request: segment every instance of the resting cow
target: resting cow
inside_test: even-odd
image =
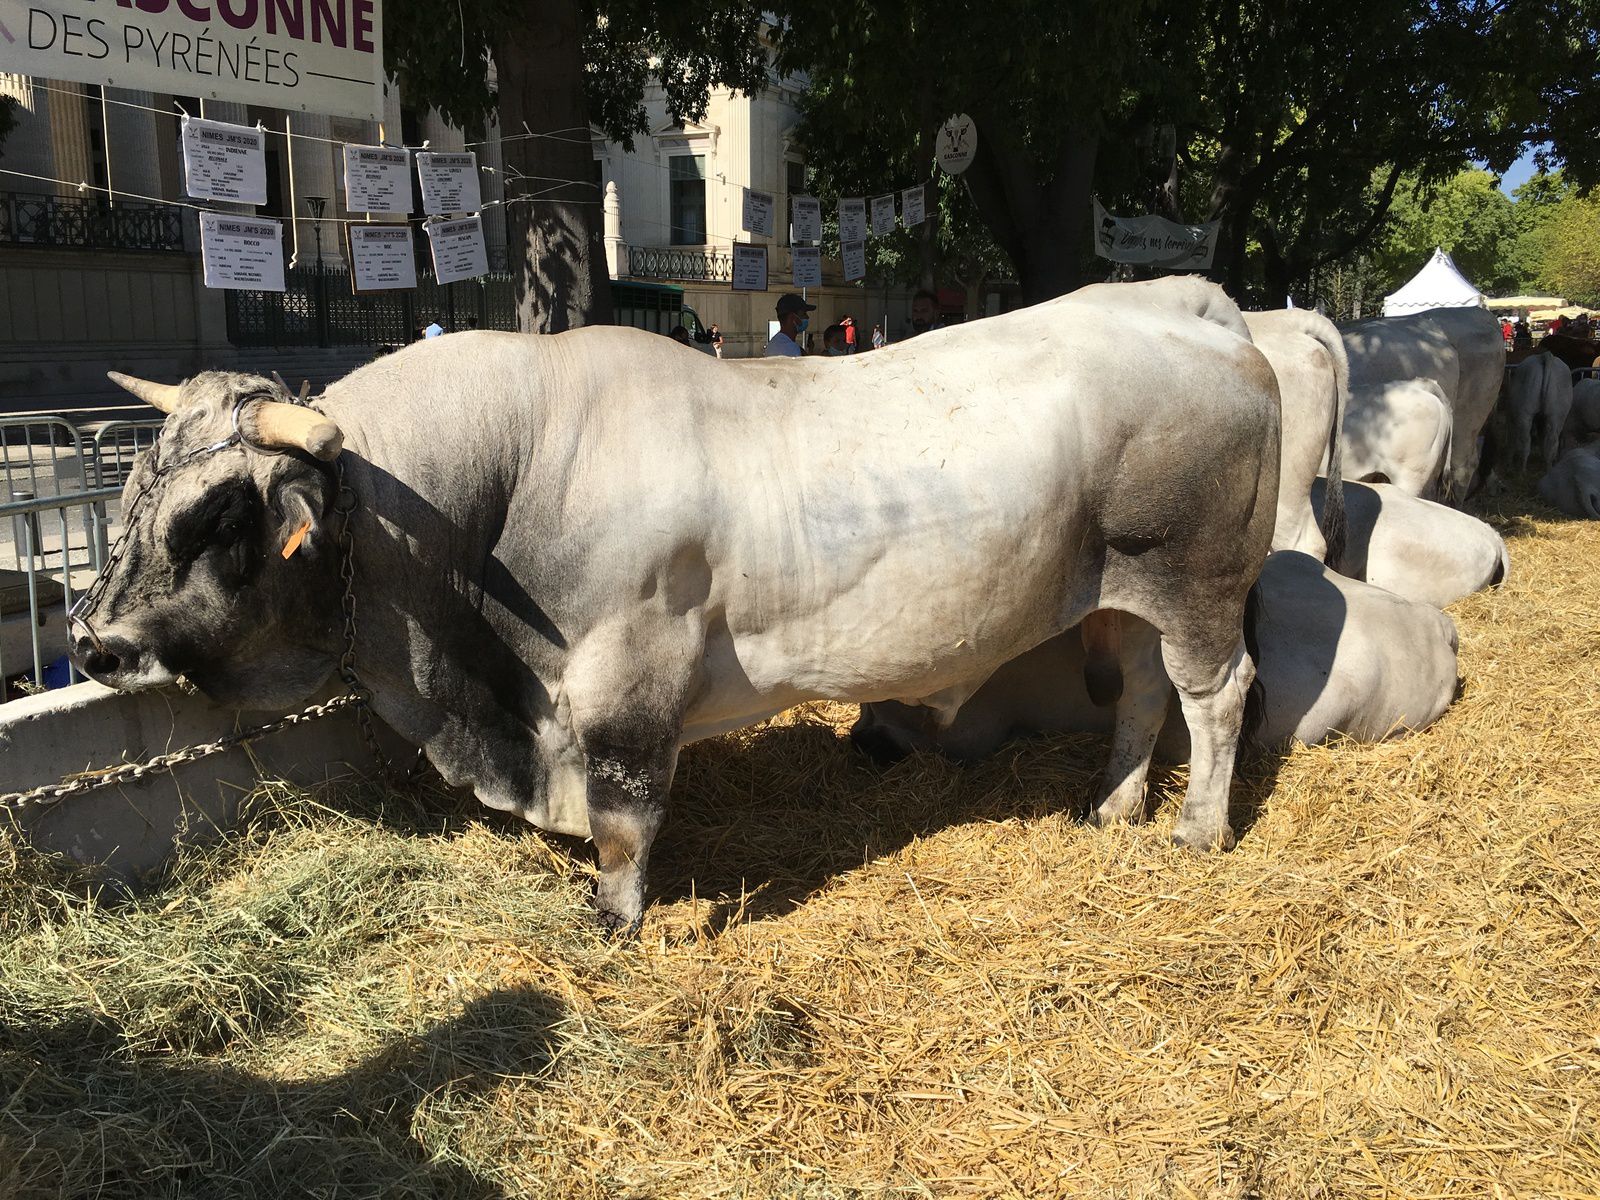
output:
[[[1361,482],[1387,482],[1413,495],[1435,497],[1441,493],[1452,439],[1452,414],[1437,384],[1426,378],[1352,387],[1342,434],[1344,478]]]
[[[1570,516],[1589,519],[1600,519],[1600,456],[1593,447],[1576,447],[1567,451],[1539,481],[1538,493],[1545,502]]]
[[[1137,359],[1124,353],[1122,319],[1050,303],[845,359],[769,363],[735,372],[640,330],[597,327],[544,338],[474,331],[416,343],[334,382],[309,410],[286,404],[283,389],[256,376],[208,372],[179,387],[120,381],[172,415],[131,478],[127,545],[81,612],[74,657],[86,674],[117,687],[155,686],[183,674],[216,700],[256,707],[302,702],[335,673],[342,651],[337,461],[355,504],[351,522],[357,666],[377,714],[422,748],[446,780],[550,829],[592,834],[600,861],[596,908],[608,929],[635,926],[680,744],[755,723],[806,699],[918,699],[950,714],[995,667],[1106,606],[1139,615],[1161,634],[1127,640],[1120,728],[1098,811],[1102,820],[1127,819],[1141,793],[1161,714],[1142,698],[1174,678],[1198,752],[1175,837],[1198,848],[1231,846],[1227,799],[1244,698],[1254,672],[1240,635],[1247,591],[1269,549],[1277,473],[1277,389],[1268,364],[1250,344],[1204,320],[1151,313]],[[228,436],[235,429],[288,455],[258,454]]]
[[[1553,354],[1539,353],[1506,368],[1503,395],[1505,442],[1503,449],[1508,467],[1515,472],[1523,472],[1532,449],[1534,434],[1538,430],[1540,451],[1547,468],[1553,467],[1558,456],[1560,441],[1574,402],[1574,390],[1569,367]]]
[[[1369,741],[1432,724],[1453,701],[1457,678],[1457,637],[1453,621],[1437,609],[1336,574],[1300,552],[1280,551],[1269,556],[1256,587],[1254,623],[1257,673],[1243,737],[1265,750],[1291,743],[1317,744],[1336,732]],[[963,761],[982,758],[1013,738],[1043,733],[1072,732],[1110,733],[1116,718],[1110,709],[1093,704],[1081,682],[1084,655],[1080,639],[1068,632],[1002,666],[967,703],[948,728],[940,730],[928,710],[900,704],[877,704],[865,709],[852,738],[882,762],[915,751],[936,750]],[[1169,715],[1157,749],[1179,762],[1188,756],[1184,726]]]
[[[1479,451],[1478,441],[1499,396],[1505,362],[1504,341],[1498,322],[1487,310],[1474,306],[1431,310],[1402,317],[1373,318],[1341,327],[1348,354],[1352,387],[1422,378],[1436,382],[1451,413],[1453,434],[1442,497],[1457,504],[1466,498],[1477,470]]]
[[[1503,539],[1486,523],[1458,510],[1413,496],[1391,485],[1345,482],[1348,529],[1347,553],[1339,565],[1340,572],[1417,602],[1442,608],[1476,591],[1502,583],[1509,572],[1509,559]],[[1311,492],[1315,508],[1322,505],[1324,481],[1319,479]]]

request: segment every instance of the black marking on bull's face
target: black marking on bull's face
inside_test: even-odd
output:
[[[262,502],[254,481],[247,477],[226,479],[210,487],[199,500],[173,515],[163,538],[172,562],[174,586],[183,587],[196,563],[206,556],[223,585],[237,589],[252,581],[261,567],[266,548],[262,543]]]
[[[343,642],[333,472],[302,453],[267,456],[235,446],[186,461],[184,456],[228,436],[232,403],[241,395],[266,393],[273,385],[257,377],[211,374],[186,383],[181,407],[169,418],[159,446],[159,461],[180,464],[157,480],[148,454],[135,465],[125,494],[130,499],[151,488],[137,511],[123,553],[86,617],[101,643],[84,636],[74,648],[74,660],[85,673],[111,686],[134,689],[159,685],[182,673],[216,701],[247,707],[279,707],[302,703],[333,674]],[[280,552],[291,534],[309,521],[311,528],[300,549],[286,560]]]

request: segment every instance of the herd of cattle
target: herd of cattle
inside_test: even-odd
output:
[[[1177,280],[1091,287],[1047,304],[849,358],[719,362],[635,330],[596,327],[548,338],[474,331],[421,342],[351,373],[305,407],[272,380],[208,372],[177,386],[115,378],[170,415],[157,446],[132,472],[126,545],[75,617],[74,659],[87,674],[117,688],[157,687],[183,675],[216,700],[256,708],[304,703],[340,668],[347,594],[359,609],[354,660],[378,714],[485,804],[597,843],[601,923],[626,930],[641,919],[650,847],[663,821],[679,747],[819,698],[862,704],[854,742],[880,757],[925,748],[971,758],[1027,731],[1109,732],[1111,756],[1090,813],[1097,824],[1144,819],[1146,771],[1158,744],[1192,768],[1173,839],[1200,849],[1231,847],[1228,795],[1238,747],[1382,736],[1433,722],[1456,693],[1456,631],[1443,606],[1506,577],[1506,547],[1490,527],[1454,507],[1501,462],[1517,465],[1537,435],[1551,497],[1595,499],[1593,452],[1560,448],[1569,413],[1581,441],[1596,398],[1538,362],[1507,373],[1497,323],[1482,309],[1447,310],[1338,328],[1310,311],[1244,313],[1208,283]],[[1126,351],[1127,328],[1141,329],[1140,353]]]

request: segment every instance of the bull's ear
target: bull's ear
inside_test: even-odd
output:
[[[332,487],[322,473],[305,469],[282,481],[273,493],[271,507],[278,519],[275,540],[269,539],[268,554],[275,553],[285,559],[302,556],[315,560],[330,552],[335,540],[330,525]]]

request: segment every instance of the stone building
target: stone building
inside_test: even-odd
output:
[[[506,277],[378,296],[350,296],[344,281],[342,143],[400,143],[461,150],[469,139],[433,111],[416,111],[390,86],[382,125],[241,104],[0,74],[0,92],[17,100],[17,124],[0,151],[0,182],[0,411],[77,407],[109,397],[102,373],[109,366],[168,379],[213,365],[241,365],[290,354],[311,378],[334,375],[369,356],[384,342],[405,339],[416,318],[433,317],[455,326],[505,327],[510,311]],[[646,94],[651,131],[629,151],[594,134],[594,183],[607,211],[608,265],[614,279],[680,287],[704,324],[719,323],[735,356],[761,352],[778,295],[792,289],[787,216],[790,197],[804,191],[804,165],[789,139],[805,80],[773,76],[767,90],[754,97],[715,93],[703,122],[671,121],[659,87]],[[184,197],[179,135],[181,113],[267,128],[268,203],[243,210],[286,220],[287,261],[297,262],[288,293],[220,292],[202,285],[194,213],[168,203]],[[845,314],[853,315],[864,337],[889,312],[895,333],[905,324],[906,293],[843,283],[839,262],[829,261],[811,299],[819,305],[810,327],[820,350],[822,329]],[[769,292],[731,291],[731,245],[737,240],[769,244]],[[760,238],[740,230],[744,187],[777,196],[778,235]],[[500,145],[493,127],[477,149],[486,203],[504,198]],[[487,204],[483,216],[491,270],[505,266],[505,209]]]

